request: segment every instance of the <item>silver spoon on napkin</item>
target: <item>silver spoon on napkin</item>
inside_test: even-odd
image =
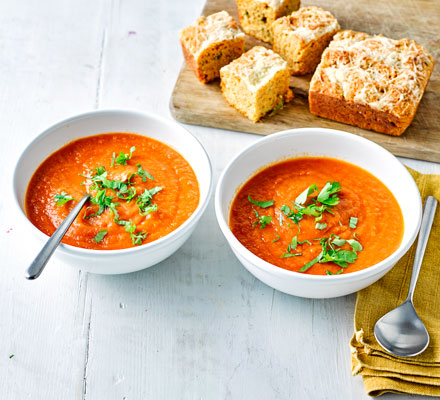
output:
[[[87,193],[70,212],[65,219],[55,231],[43,247],[29,267],[27,269],[25,275],[26,279],[32,280],[38,278],[52,255],[69,228],[91,195]]]
[[[413,303],[413,295],[427,244],[438,202],[434,197],[428,196],[426,199],[421,226],[420,230],[409,288],[408,295],[405,301],[396,308],[386,314],[376,322],[374,329],[374,334],[377,341],[386,351],[397,356],[406,357],[416,356],[421,353],[428,347],[429,341],[429,335],[423,323],[415,310]]]

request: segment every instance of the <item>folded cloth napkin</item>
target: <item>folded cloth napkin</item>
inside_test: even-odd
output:
[[[354,324],[355,332],[350,342],[352,358],[352,375],[362,375],[365,388],[370,396],[378,396],[387,392],[440,396],[440,210],[437,210],[420,273],[414,296],[414,304],[417,312],[426,326],[430,336],[430,344],[426,351],[415,357],[404,358],[391,355],[383,350],[374,338],[373,329],[377,320],[386,313],[399,305],[406,299],[412,268],[412,264],[416,247],[416,242],[407,253],[395,266],[392,270],[376,283],[358,292],[355,310]],[[410,170],[419,188],[423,201],[428,194],[440,199],[440,175],[426,175]]]

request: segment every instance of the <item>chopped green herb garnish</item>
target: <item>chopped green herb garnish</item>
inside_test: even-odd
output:
[[[272,216],[260,216],[258,212],[254,209],[255,214],[258,219],[253,225],[252,228],[253,228],[259,223],[260,225],[260,229],[262,229],[266,227],[266,225],[270,224],[272,220]]]
[[[304,272],[306,271],[320,260],[322,256],[322,251],[318,256],[309,262],[304,265],[299,271],[300,272]]]
[[[157,211],[158,207],[157,208],[157,204],[153,204],[151,205],[146,207],[142,210],[140,209],[139,211],[140,215],[145,216],[151,213],[152,212]]]
[[[97,193],[95,197],[90,198],[90,201],[94,204],[98,205],[99,207],[98,211],[96,213],[87,215],[87,211],[90,207],[86,208],[86,212],[84,215],[84,219],[89,219],[89,218],[101,215],[105,210],[106,208],[110,207],[110,203],[111,204],[114,197],[106,196],[106,189],[102,189],[97,191]]]
[[[285,253],[279,258],[286,258],[291,257],[302,256],[302,253]]]
[[[267,208],[271,206],[273,206],[274,202],[273,200],[265,201],[259,201],[253,200],[248,194],[248,200],[249,202],[258,206],[262,208]]]
[[[349,222],[349,227],[352,229],[356,229],[358,221],[358,218],[354,217],[350,217]]]
[[[339,225],[342,226],[343,226],[341,222],[342,221],[339,221]]]
[[[115,151],[114,153],[113,151],[111,163],[111,167],[113,167],[115,163],[116,157]]]
[[[62,191],[61,194],[57,194],[54,196],[54,200],[55,200],[57,206],[59,206],[63,205],[68,202],[75,199],[70,195],[69,195],[64,191]]]
[[[137,164],[136,166],[138,170],[137,173],[142,179],[143,182],[146,182],[147,178],[151,180],[154,180],[154,177],[142,168],[141,164]]]
[[[312,196],[313,203],[306,206],[304,205],[311,194],[318,190],[317,185],[311,185],[297,197],[293,205],[294,211],[290,209],[287,205],[283,205],[280,209],[285,215],[295,223],[298,224],[301,219],[306,215],[314,216],[316,221],[320,221],[325,211],[334,214],[331,210],[333,206],[339,203],[339,197],[335,193],[340,190],[340,184],[337,182],[330,183],[328,181],[316,198]],[[318,206],[317,201],[322,204]]]
[[[312,244],[309,240],[303,240],[305,241],[300,241],[296,242],[299,244],[303,244],[308,243],[309,245],[313,245]]]
[[[317,198],[317,201],[323,204],[330,205],[328,206],[333,206],[339,203],[339,199],[337,195],[335,193],[339,192],[341,190],[341,186],[339,182],[327,182],[319,194]]]
[[[308,196],[310,196],[313,192],[318,190],[316,184],[312,184],[314,185],[311,185],[300,194],[295,200],[296,204],[303,205],[307,200]]]
[[[355,239],[351,239],[346,241],[348,242],[346,243],[350,243],[349,244],[354,251],[362,251],[363,249],[362,245],[356,240]]]
[[[146,215],[147,215],[153,211],[157,211],[157,205],[153,204],[152,205],[152,200],[153,196],[163,189],[162,187],[155,187],[151,189],[146,189],[145,188],[144,193],[140,194],[136,202],[138,205],[140,214],[145,216]]]
[[[147,234],[146,232],[139,231],[139,232],[135,234],[136,233],[131,233],[131,238],[134,245],[141,245],[143,240],[146,238]]]
[[[297,239],[297,235],[295,235],[292,239],[290,244],[288,246],[287,251],[290,252],[291,250],[295,250],[297,246],[298,242]]]
[[[326,274],[329,275],[338,275],[342,273],[343,271],[343,269],[338,270],[336,273],[334,273],[328,270],[326,270]]]
[[[102,230],[97,233],[97,234],[93,239],[96,243],[100,243],[104,238],[107,235],[108,231],[104,230]]]
[[[332,245],[333,244],[340,247],[341,246],[343,246],[346,242],[346,240],[344,239],[342,239],[338,237],[336,238],[332,241]]]
[[[134,146],[130,148],[129,154],[124,154],[122,151],[115,160],[116,163],[122,165],[127,165],[127,161],[131,159],[132,158],[132,154],[135,150],[135,148]]]
[[[325,223],[321,223],[317,222],[315,225],[315,229],[322,230],[326,228],[327,228],[327,224]]]
[[[281,212],[280,212],[278,217],[279,225],[282,226],[283,224],[283,217]]]
[[[11,359],[16,355],[12,354],[10,356],[9,354],[9,359]]]
[[[277,242],[280,238],[280,237],[277,233],[276,235],[275,233],[276,237],[273,241],[272,239],[272,243],[273,243]]]
[[[320,243],[322,247],[321,253],[314,259],[299,270],[301,272],[307,271],[310,267],[318,262],[321,263],[332,262],[345,269],[350,263],[354,263],[357,258],[357,252],[362,251],[362,247],[360,243],[354,239],[346,240],[340,238],[333,234],[328,237],[320,239]],[[349,243],[353,250],[352,251],[343,249],[336,249],[335,246],[342,247],[346,242]]]
[[[121,225],[125,225],[125,228],[126,232],[130,233],[132,242],[135,245],[141,245],[143,240],[146,238],[147,234],[148,233],[140,231],[136,233],[135,234],[136,229],[136,225],[132,223],[131,219],[128,221],[119,221],[118,223]]]

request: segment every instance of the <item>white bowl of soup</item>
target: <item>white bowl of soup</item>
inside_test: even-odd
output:
[[[190,236],[206,208],[211,192],[211,165],[205,150],[198,140],[177,123],[151,114],[126,110],[102,110],[79,115],[61,122],[49,128],[36,137],[23,152],[16,166],[13,181],[13,190],[20,213],[28,227],[43,244],[84,194],[90,194],[90,198],[70,228],[54,255],[83,270],[103,274],[115,274],[131,272],[149,267],[163,260],[175,252]]]
[[[415,182],[405,167],[388,151],[367,139],[341,131],[318,128],[288,130],[263,138],[245,149],[233,159],[221,174],[215,194],[215,209],[219,225],[231,248],[241,263],[256,277],[273,288],[292,295],[311,298],[328,298],[346,295],[357,291],[375,282],[388,272],[407,251],[415,240],[421,222],[422,208],[420,194]]]

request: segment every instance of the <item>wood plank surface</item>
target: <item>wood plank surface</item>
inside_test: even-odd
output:
[[[434,56],[436,64],[413,123],[401,137],[395,137],[366,130],[315,116],[309,112],[307,97],[308,87],[311,76],[291,77],[291,86],[295,94],[295,99],[276,115],[264,118],[260,123],[253,123],[230,106],[222,97],[218,80],[206,85],[199,83],[187,65],[183,65],[175,86],[170,103],[171,114],[179,121],[186,123],[260,134],[265,135],[287,129],[306,127],[320,127],[344,130],[367,138],[385,147],[396,155],[424,160],[440,162],[440,37],[438,29],[440,18],[440,1],[432,0],[395,0],[383,1],[361,0],[335,0],[331,2],[323,0],[304,0],[301,5],[317,5],[332,12],[338,20],[342,28],[362,31],[372,34],[381,34],[395,39],[404,38],[413,39],[427,48]],[[237,9],[234,0],[208,0],[202,14],[208,15],[221,10],[227,10],[238,20]],[[257,44],[269,45],[247,36],[246,41],[246,50]]]

